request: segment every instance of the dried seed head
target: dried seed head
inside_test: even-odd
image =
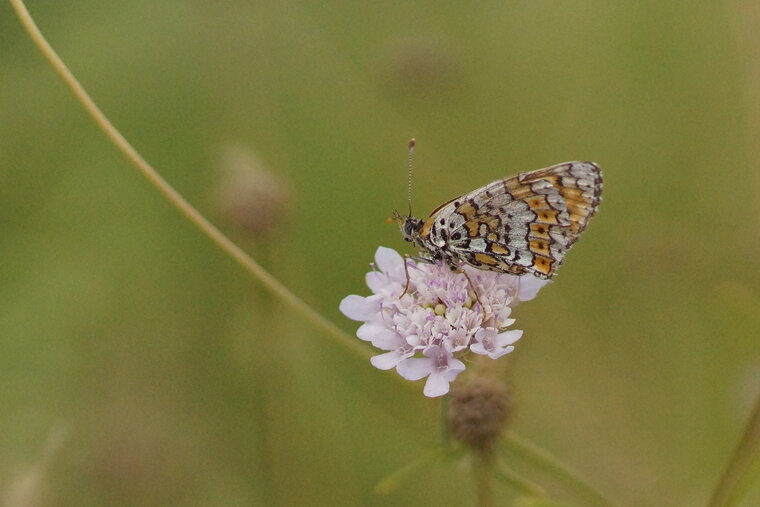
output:
[[[448,422],[452,436],[477,450],[485,452],[489,451],[507,423],[511,412],[511,404],[507,387],[502,383],[486,378],[476,378],[469,382],[453,386],[448,411]]]
[[[217,205],[229,221],[235,224],[252,236],[259,238],[266,236],[282,226],[290,205],[290,192],[282,178],[261,162],[251,150],[240,146],[232,146],[223,150],[220,162],[221,178],[216,195]]]
[[[414,38],[391,42],[386,49],[386,55],[381,63],[382,77],[383,81],[395,86],[408,93],[429,93],[437,91],[445,91],[461,77],[458,71],[456,60],[442,41],[433,39]]]

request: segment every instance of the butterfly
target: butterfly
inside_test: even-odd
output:
[[[571,161],[501,179],[453,199],[439,206],[424,221],[411,216],[403,217],[395,212],[394,217],[405,240],[411,242],[421,249],[423,258],[432,261],[443,261],[455,271],[465,264],[481,269],[517,275],[530,274],[542,279],[551,279],[563,261],[567,251],[577,240],[596,211],[601,200],[602,172],[599,166],[592,162]]]

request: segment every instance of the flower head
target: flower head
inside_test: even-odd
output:
[[[520,301],[531,300],[546,282],[530,275],[516,276],[462,266],[464,273],[454,272],[442,262],[419,262],[403,258],[393,249],[378,247],[373,268],[366,276],[366,282],[373,294],[367,297],[351,295],[343,299],[339,308],[348,318],[363,322],[356,335],[384,352],[371,358],[372,365],[380,369],[395,369],[404,379],[417,380],[427,377],[424,394],[430,397],[442,396],[449,391],[449,385],[466,366],[459,358],[469,351],[495,359],[512,351],[523,331],[506,329],[515,322],[510,317],[511,309]]]

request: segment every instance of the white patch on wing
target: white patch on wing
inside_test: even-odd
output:
[[[469,244],[469,248],[474,251],[481,252],[485,252],[486,247],[486,243],[484,239],[482,238],[476,238],[471,240]]]

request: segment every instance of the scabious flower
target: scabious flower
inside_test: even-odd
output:
[[[393,249],[378,247],[373,268],[366,276],[366,282],[373,294],[367,297],[349,295],[340,302],[340,310],[350,319],[363,322],[356,335],[384,352],[371,358],[374,367],[385,370],[394,368],[404,379],[417,380],[428,377],[423,391],[426,396],[435,397],[448,393],[450,384],[466,367],[460,359],[469,351],[495,359],[512,351],[515,343],[522,335],[522,330],[507,330],[515,321],[509,317],[512,309],[518,302],[531,300],[547,282],[530,275],[517,276],[476,269],[469,266],[462,267],[467,275],[454,272],[442,262],[426,262],[403,258]]]

